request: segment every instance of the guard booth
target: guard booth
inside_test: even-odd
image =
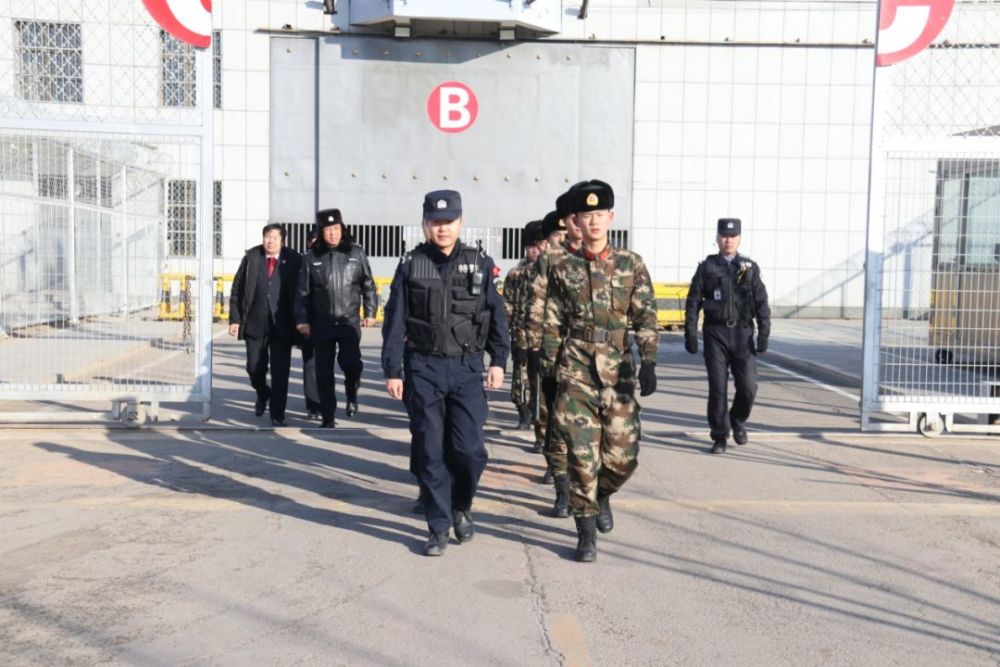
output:
[[[929,339],[938,363],[995,364],[1000,360],[1000,160],[942,160],[938,162],[935,215]]]

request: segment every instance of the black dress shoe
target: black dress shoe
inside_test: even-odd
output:
[[[273,427],[283,427],[287,426],[286,422],[284,418],[272,418],[271,423]]]
[[[726,453],[727,445],[725,439],[716,439],[711,450],[711,454],[722,454]]]
[[[474,538],[474,523],[468,511],[456,511],[454,514],[454,520],[453,524],[456,536],[460,544],[464,543]]]
[[[263,415],[267,408],[269,397],[267,396],[258,396],[255,403],[255,416],[259,417]]]
[[[308,410],[306,416],[306,420],[319,420],[320,416],[319,412],[315,410]]]
[[[734,442],[738,445],[746,445],[748,441],[748,436],[746,430],[741,426],[733,425],[732,428],[733,432],[733,436]]]
[[[614,526],[614,521],[610,506],[610,496],[606,495],[598,495],[598,500],[599,512],[596,518],[596,527],[599,532],[604,533],[610,532]]]
[[[324,421],[320,424],[320,428],[335,428],[336,424],[335,420],[330,420],[328,421]]]
[[[424,554],[427,556],[442,556],[448,544],[448,534],[442,535],[432,532],[431,532],[424,546]]]
[[[347,402],[345,410],[346,416],[349,418],[353,417],[358,411],[358,406],[356,402]]]

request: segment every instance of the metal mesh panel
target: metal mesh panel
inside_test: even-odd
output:
[[[1000,3],[992,1],[957,3],[938,43],[911,59],[885,70],[891,89],[888,123],[884,127],[884,139],[942,137],[966,134],[994,133],[1000,122],[997,111],[1000,106],[1000,31]]]
[[[144,121],[196,126],[202,121],[195,104],[197,98],[193,49],[166,35],[152,21],[140,1],[112,0],[105,2],[52,3],[39,0],[9,0],[0,11],[0,117],[131,122]]]
[[[166,257],[165,187],[179,176],[197,175],[199,148],[197,139],[142,136],[88,138],[56,134],[28,136],[9,132],[0,136],[0,331],[0,394],[13,399],[52,390],[53,386],[92,398],[103,395],[190,392],[196,377],[193,333],[198,311],[197,292],[189,280],[174,298],[182,301],[185,315],[175,320],[161,320],[161,303],[172,288],[169,276],[163,275]],[[73,182],[73,188],[51,184]]]
[[[955,413],[1000,413],[1000,141],[996,111],[1000,104],[1000,2],[957,3],[939,44],[906,61],[877,71],[871,215],[868,256],[869,271],[876,271],[877,282],[869,281],[866,315],[866,375],[863,422],[869,412],[909,412],[921,430],[941,425],[940,414],[953,427]]]

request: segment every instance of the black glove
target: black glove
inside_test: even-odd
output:
[[[650,362],[643,362],[640,367],[638,376],[640,387],[640,396],[648,396],[655,392],[657,385],[657,380],[655,372],[655,364]]]
[[[765,335],[758,335],[756,343],[756,350],[757,354],[765,352],[768,348],[769,338]]]
[[[528,358],[527,350],[520,348],[513,348],[511,354],[513,362],[517,364],[522,365],[526,363]]]
[[[529,376],[536,376],[540,373],[541,351],[537,349],[527,351],[527,367]]]
[[[541,377],[541,389],[546,406],[550,409],[553,404],[555,399],[557,388],[557,383],[555,377]]]
[[[691,354],[698,354],[698,342],[697,335],[685,335],[685,350]]]

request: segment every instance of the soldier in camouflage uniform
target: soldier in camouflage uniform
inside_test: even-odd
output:
[[[521,237],[524,256],[520,262],[508,272],[503,284],[503,293],[511,339],[513,366],[511,385],[511,399],[517,409],[519,418],[517,429],[530,429],[531,419],[537,399],[537,382],[535,377],[529,375],[527,368],[527,350],[525,324],[525,305],[528,282],[540,253],[537,243],[541,238],[542,220],[529,222],[523,229]]]
[[[547,298],[547,288],[551,269],[564,257],[578,247],[580,239],[579,230],[573,225],[569,202],[570,192],[568,191],[556,199],[556,210],[547,215],[548,229],[558,234],[560,227],[564,228],[562,243],[551,244],[536,264],[536,271],[531,283],[528,310],[526,318],[529,324],[527,339],[531,373],[541,378],[543,401],[539,404],[538,417],[535,423],[536,450],[545,452],[547,466],[543,483],[554,483],[556,493],[552,516],[569,517],[569,485],[567,467],[567,453],[563,442],[549,435],[551,407],[555,397],[555,380],[554,367],[541,363],[542,326]]]
[[[609,246],[607,230],[614,217],[612,187],[600,181],[590,181],[573,189],[570,204],[582,237],[581,248],[568,255],[550,270],[543,338],[543,363],[557,365],[558,387],[553,408],[553,437],[562,440],[567,446],[571,487],[571,507],[578,533],[576,560],[587,563],[596,559],[596,531],[608,532],[614,527],[609,497],[619,490],[636,469],[640,433],[639,406],[635,398],[636,376],[633,363],[625,363],[632,354],[627,330],[632,327],[642,360],[638,376],[642,397],[656,391],[655,365],[658,342],[656,307],[650,276],[639,254]]]

